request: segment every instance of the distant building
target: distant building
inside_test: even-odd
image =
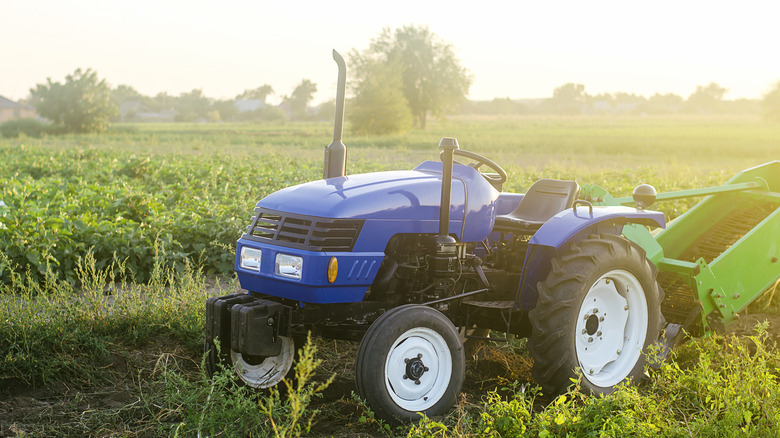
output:
[[[12,120],[26,118],[36,118],[36,114],[35,109],[31,106],[12,101],[4,97],[0,96],[0,123]]]
[[[173,122],[176,115],[176,112],[172,109],[165,109],[158,111],[154,111],[141,102],[132,100],[123,102],[119,108],[121,119],[124,122]]]
[[[259,110],[266,107],[266,103],[260,99],[238,99],[234,103],[236,110],[240,113]]]
[[[614,108],[611,102],[604,100],[599,99],[592,102],[592,108],[595,113],[610,113],[614,112]]]
[[[126,101],[121,103],[119,109],[121,117],[121,121],[125,122],[128,121],[134,121],[140,113],[146,113],[150,111],[143,103],[136,101]]]

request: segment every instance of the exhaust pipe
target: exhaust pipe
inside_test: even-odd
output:
[[[325,179],[334,177],[345,176],[346,158],[346,147],[342,141],[344,112],[345,94],[346,72],[346,65],[342,56],[334,49],[333,52],[333,58],[338,66],[338,77],[333,140],[332,143],[325,148],[324,155],[323,178]]]

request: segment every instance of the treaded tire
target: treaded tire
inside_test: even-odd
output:
[[[648,347],[658,340],[663,320],[660,309],[663,293],[656,281],[657,270],[646,258],[644,250],[633,242],[614,234],[591,235],[577,244],[572,244],[562,255],[551,259],[551,270],[547,278],[538,284],[539,297],[535,308],[528,313],[533,330],[528,346],[534,360],[532,374],[545,393],[551,395],[563,393],[577,377],[576,368],[581,370],[580,379],[581,387],[593,394],[609,394],[623,381],[636,381],[642,376]]]
[[[361,341],[356,360],[356,385],[359,395],[366,400],[378,417],[393,423],[416,421],[421,418],[417,411],[430,416],[445,414],[455,403],[463,382],[465,370],[465,357],[457,329],[448,318],[436,310],[422,305],[405,305],[390,310],[381,315],[369,328]]]

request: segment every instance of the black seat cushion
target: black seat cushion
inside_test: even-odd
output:
[[[570,207],[579,194],[579,186],[575,181],[547,179],[540,179],[531,186],[515,210],[506,215],[497,216],[494,228],[495,231],[512,232],[522,234],[534,234],[546,221],[559,212]]]

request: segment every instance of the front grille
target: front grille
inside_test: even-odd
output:
[[[364,221],[359,219],[334,219],[280,212],[258,207],[246,232],[242,237],[251,240],[311,251],[341,251],[346,252],[351,251],[362,227]]]

